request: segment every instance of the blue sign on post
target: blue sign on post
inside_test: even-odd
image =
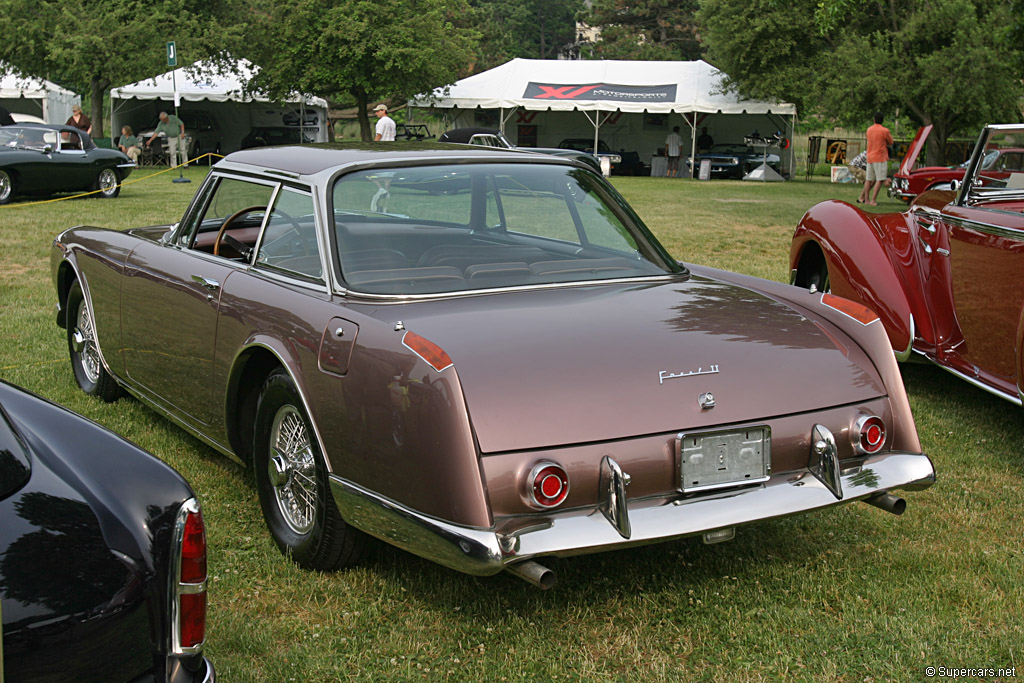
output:
[[[177,56],[175,42],[171,41],[166,43],[167,51],[167,62],[168,66],[173,67],[177,66]]]

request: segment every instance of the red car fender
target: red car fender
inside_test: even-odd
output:
[[[913,337],[911,296],[900,271],[913,270],[916,260],[911,240],[912,236],[901,215],[870,215],[845,202],[832,200],[817,204],[806,212],[796,229],[791,247],[790,265],[796,273],[822,257],[827,265],[831,292],[869,307],[880,316],[894,351],[900,360],[907,358]]]

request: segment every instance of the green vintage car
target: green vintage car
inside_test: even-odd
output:
[[[98,147],[87,133],[70,126],[24,123],[0,127],[0,204],[7,204],[17,196],[44,195],[66,192],[98,190],[97,196],[112,198],[118,196],[121,183],[136,165],[121,151]]]

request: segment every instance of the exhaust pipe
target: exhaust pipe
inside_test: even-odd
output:
[[[906,508],[906,500],[888,493],[881,493],[865,499],[864,502],[896,515],[902,515]]]
[[[553,587],[556,583],[556,576],[554,572],[548,568],[532,560],[528,560],[523,562],[507,565],[505,570],[543,590],[547,590]]]

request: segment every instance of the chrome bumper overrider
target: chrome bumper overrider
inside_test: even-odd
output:
[[[540,556],[568,556],[660,542],[857,501],[895,488],[923,489],[935,483],[935,470],[927,455],[909,453],[890,453],[868,458],[839,472],[841,499],[811,470],[775,474],[765,484],[745,489],[677,500],[649,499],[626,501],[628,537],[600,509],[574,510],[538,519],[538,523],[513,534],[499,534],[492,530],[461,527],[419,513],[331,474],[332,491],[342,517],[357,528],[417,555],[462,572],[477,575],[490,575],[502,571],[507,565]]]

